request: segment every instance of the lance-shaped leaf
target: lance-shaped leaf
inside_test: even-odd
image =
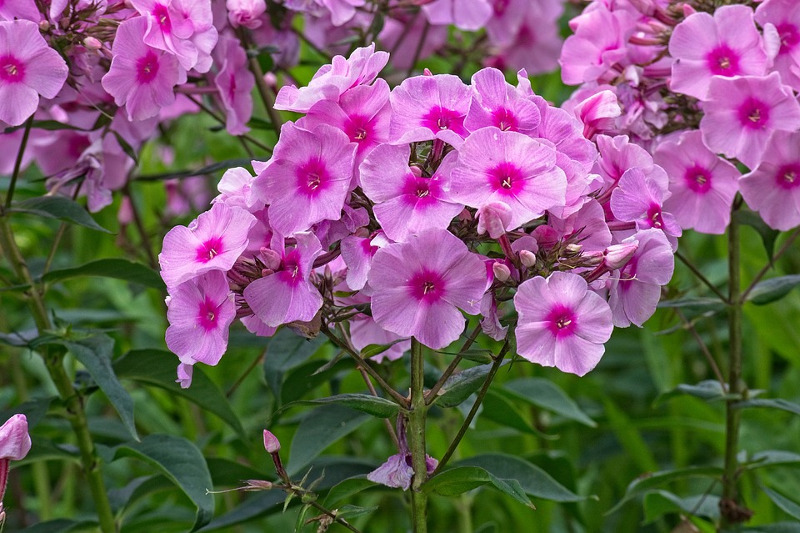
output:
[[[508,382],[504,385],[504,389],[520,399],[536,406],[553,412],[569,419],[577,421],[590,427],[596,427],[596,423],[584,412],[577,405],[563,390],[549,380],[538,378],[520,378]]]
[[[444,471],[432,478],[423,485],[423,491],[446,496],[455,496],[484,485],[488,485],[510,496],[519,502],[531,508],[535,508],[516,479],[501,479],[481,467],[473,466],[459,466]]]
[[[800,284],[800,274],[795,274],[764,280],[755,285],[748,295],[747,300],[752,302],[757,305],[764,305],[779,300],[785,296]]]
[[[81,205],[74,201],[68,198],[59,196],[43,196],[22,201],[13,205],[9,211],[21,213],[27,213],[72,223],[86,227],[95,230],[107,233],[112,233],[99,225]]]
[[[636,479],[629,484],[623,497],[615,506],[606,513],[607,515],[615,512],[630,500],[651,490],[657,488],[673,481],[695,477],[719,478],[722,474],[722,467],[689,467],[680,469],[645,474]]]
[[[41,278],[43,282],[52,282],[75,277],[86,276],[92,276],[105,277],[124,280],[133,283],[137,283],[144,286],[161,290],[165,290],[165,284],[156,271],[142,264],[119,258],[107,258],[98,260],[76,267],[50,271]]]

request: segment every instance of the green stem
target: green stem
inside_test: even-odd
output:
[[[479,323],[475,328],[458,353],[442,375],[437,381],[435,385],[428,391],[427,395],[426,404],[429,405],[434,402],[440,389],[456,369],[461,361],[465,352],[470,349],[472,345],[481,331],[481,326]]]
[[[729,287],[728,303],[729,353],[728,393],[736,397],[740,396],[744,390],[741,379],[742,373],[742,316],[740,259],[741,261],[740,228],[736,217],[732,215],[728,233]],[[726,423],[724,469],[722,479],[723,490],[720,504],[723,528],[729,525],[746,520],[746,510],[740,507],[737,483],[738,479],[738,463],[737,459],[740,419],[740,410],[734,407],[737,399],[726,400]]]
[[[504,358],[510,347],[508,340],[506,341],[495,359],[471,409],[461,426],[456,436],[450,445],[442,458],[432,476],[437,475],[444,467],[452,456],[470,425],[488,391],[489,387],[501,365]]]
[[[24,154],[26,149],[29,136],[33,120],[33,114],[25,123],[25,124],[20,146],[18,150],[12,174],[8,192],[4,204],[4,209],[8,209],[11,205],[17,180],[18,179]]]
[[[412,457],[412,465],[414,472],[411,489],[413,533],[427,533],[427,494],[421,491],[421,487],[427,478],[426,449],[425,438],[427,405],[425,405],[424,388],[424,357],[423,346],[416,338],[412,338],[411,353],[411,407],[408,417],[408,437],[409,447]]]
[[[115,533],[116,527],[99,465],[99,460],[88,427],[88,422],[81,397],[76,392],[63,364],[64,348],[52,345],[45,345],[42,349],[42,354],[51,377],[67,410],[69,421],[76,436],[84,472],[87,478],[97,513],[101,531],[105,533]],[[28,293],[28,305],[40,334],[52,328],[49,316],[45,307],[42,294],[34,283],[31,274],[17,245],[11,227],[6,217],[0,217],[0,246],[4,249],[19,280],[30,286]]]

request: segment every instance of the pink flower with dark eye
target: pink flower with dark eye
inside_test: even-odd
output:
[[[755,14],[755,19],[763,28],[770,24],[774,26],[779,38],[779,47],[777,55],[774,60],[774,69],[780,73],[782,81],[796,90],[800,90],[800,11],[798,3],[794,0],[767,0],[758,5]]]
[[[162,252],[158,255],[161,268],[161,275],[169,289],[211,270],[228,271],[247,247],[249,230],[257,223],[255,217],[245,210],[238,207],[230,207],[221,202],[214,204],[210,210],[202,214],[187,227],[181,226],[174,227],[165,235]]]
[[[174,86],[185,80],[185,75],[174,56],[150,47],[143,42],[146,25],[145,18],[137,17],[122,23],[118,28],[112,48],[113,59],[109,71],[102,79],[102,87],[114,98],[117,105],[125,106],[129,120],[141,120],[156,116],[162,108],[170,105],[175,101]]]
[[[187,70],[194,69],[202,74],[211,68],[212,59],[210,54],[217,42],[218,34],[214,26],[210,0],[130,0],[131,4],[142,16],[146,25],[142,42],[159,50],[168,52],[176,57],[183,68]]]
[[[704,100],[713,76],[731,77],[742,75],[762,76],[766,71],[769,61],[760,36],[753,19],[753,10],[749,7],[741,5],[718,7],[713,16],[704,12],[694,13],[676,26],[672,33],[669,44],[669,52],[674,59],[670,89]]]
[[[590,290],[585,280],[577,274],[565,272],[553,272],[548,278],[536,277],[528,280],[520,285],[514,297],[514,303],[519,315],[516,333],[518,354],[529,361],[546,366],[554,366],[563,371],[583,376],[595,367],[604,353],[604,343],[610,338],[613,328],[610,308],[603,298]]]
[[[686,132],[676,141],[668,141],[661,144],[656,151],[655,160],[669,175],[671,196],[664,201],[663,208],[674,215],[682,229],[692,228],[701,233],[723,234],[730,220],[730,209],[739,186],[738,182],[740,174],[735,166],[708,150],[703,143],[701,133],[695,130]]]
[[[488,127],[472,133],[458,151],[458,162],[451,174],[450,196],[452,200],[477,208],[492,202],[502,202],[511,207],[512,215],[508,229],[514,229],[527,222],[541,216],[547,209],[565,204],[566,178],[563,171],[556,166],[556,152],[552,147],[520,133]]]
[[[259,28],[262,24],[261,16],[265,14],[266,6],[265,0],[226,0],[226,6],[228,13],[228,20],[234,28],[241,26],[250,29],[254,29]]]
[[[373,208],[375,216],[388,237],[395,241],[404,241],[410,236],[431,228],[446,229],[454,217],[463,209],[463,205],[452,201],[446,191],[449,181],[449,175],[456,157],[448,155],[431,178],[422,176],[418,168],[411,169],[408,165],[410,150],[408,145],[403,146],[381,145],[371,152],[360,168],[363,191],[375,204]]]
[[[469,111],[464,121],[464,126],[470,131],[475,131],[483,127],[493,126],[503,130],[515,131],[535,136],[541,119],[539,110],[533,102],[519,93],[513,86],[507,83],[502,72],[496,69],[488,68],[478,71],[472,78],[473,97],[470,104]]]
[[[488,0],[434,0],[423,5],[422,9],[431,24],[436,25],[454,25],[461,30],[470,31],[476,31],[483,27],[493,12]]]
[[[178,355],[182,363],[191,365],[195,362],[201,362],[212,366],[217,364],[227,349],[229,327],[236,315],[234,296],[223,273],[218,271],[212,271],[190,280],[172,289],[167,301],[167,318],[170,324],[166,331],[166,344],[171,351]]]
[[[640,327],[655,311],[661,295],[661,287],[670,281],[674,268],[674,258],[672,248],[664,233],[656,229],[638,231],[635,235],[624,240],[623,244],[638,242],[638,247],[634,255],[619,272],[610,282],[608,303],[612,310],[613,324],[617,327],[627,327],[632,323]]]
[[[20,125],[35,112],[38,107],[40,95],[46,98],[53,98],[61,91],[68,74],[67,65],[58,53],[50,47],[41,35],[37,24],[26,20],[18,20],[11,22],[0,22],[0,120],[12,126]]]
[[[268,211],[270,223],[275,230],[284,236],[309,229],[312,225],[325,220],[339,220],[348,191],[352,189],[354,159],[356,147],[343,132],[331,126],[323,124],[310,131],[304,130],[290,122],[283,125],[279,142],[275,147],[271,162],[257,177],[254,183],[257,192],[269,207]]]
[[[800,128],[800,105],[790,88],[782,84],[780,75],[775,71],[765,77],[745,76],[726,78],[715,76],[711,81],[704,108],[705,115],[701,121],[700,126],[704,143],[712,150],[730,157],[735,157],[752,169],[760,163],[769,138],[776,131],[793,131]]]
[[[739,183],[743,197],[749,206],[758,212],[767,224],[772,228],[784,231],[800,225],[800,132],[776,132],[767,146],[764,158],[760,165],[751,172],[742,177]]]
[[[414,142],[439,139],[457,146],[467,134],[463,123],[470,106],[471,90],[457,76],[445,74],[431,76],[416,76],[405,80],[392,91],[390,98],[393,113],[390,128],[390,139],[393,144],[403,144]]]
[[[255,85],[255,78],[247,67],[247,59],[245,50],[239,45],[238,39],[226,36],[221,39],[217,48],[220,52],[221,60],[221,68],[214,78],[214,82],[219,91],[219,96],[226,111],[226,130],[232,135],[240,135],[250,131],[246,124],[252,115],[253,103],[251,95],[252,90]]]
[[[252,282],[243,291],[244,298],[253,313],[267,326],[274,327],[296,321],[311,321],[322,306],[322,296],[309,279],[313,270],[313,262],[323,252],[320,243],[314,234],[304,232],[293,235],[296,243],[293,247],[285,248],[283,236],[275,234],[270,250],[262,250],[262,261],[267,267],[263,277]]]
[[[624,173],[619,181],[619,185],[613,192],[611,196],[611,209],[617,220],[627,222],[635,222],[638,229],[654,228],[662,230],[668,235],[675,237],[681,236],[682,231],[673,214],[662,211],[662,206],[665,198],[669,197],[669,192],[663,188],[654,180],[647,177],[643,171],[637,168],[631,168]],[[664,174],[663,170],[658,168],[659,173]]]
[[[384,329],[404,337],[414,336],[423,344],[434,349],[441,349],[458,339],[465,326],[465,320],[459,308],[473,315],[479,312],[481,299],[486,289],[487,281],[486,267],[478,255],[471,253],[462,241],[446,230],[432,229],[410,238],[409,242],[389,244],[375,253],[369,276],[369,284],[374,291],[372,298],[372,312],[375,322]]]

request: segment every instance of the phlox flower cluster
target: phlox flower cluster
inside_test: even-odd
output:
[[[372,344],[391,344],[381,357],[398,359],[414,338],[434,350],[442,350],[462,336],[468,316],[477,316],[486,335],[498,340],[514,335],[520,357],[582,376],[598,364],[614,326],[640,325],[654,313],[662,288],[672,276],[675,239],[681,231],[665,204],[670,198],[667,173],[626,136],[584,135],[591,127],[569,112],[552,106],[534,92],[524,69],[514,86],[497,69],[483,68],[467,83],[452,74],[410,76],[392,89],[379,75],[390,55],[369,45],[322,67],[306,87],[284,86],[277,95],[277,108],[302,114],[297,121],[285,123],[271,159],[253,162],[253,172],[238,167],[225,172],[212,207],[187,226],[176,226],[166,235],[159,261],[169,291],[167,345],[180,358],[179,381],[189,387],[194,363],[216,364],[224,354],[230,326],[235,316],[255,335],[270,336],[284,326],[311,337],[322,331],[342,331],[356,351]]]
[[[560,58],[564,82],[581,85],[565,106],[590,123],[590,133],[624,134],[655,155],[655,161],[667,171],[669,196],[662,205],[675,218],[668,224],[705,233],[722,234],[729,223],[731,208],[737,194],[774,229],[787,230],[800,225],[800,103],[800,4],[792,0],[766,0],[760,3],[730,2],[716,9],[706,2],[659,0],[626,0],[618,2],[594,1],[569,25],[575,33],[567,39]]]

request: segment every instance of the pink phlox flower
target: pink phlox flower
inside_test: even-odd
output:
[[[438,139],[453,145],[459,145],[468,134],[464,126],[464,120],[470,106],[471,90],[457,76],[446,74],[439,74],[432,76],[417,76],[405,79],[399,86],[394,88],[390,96],[392,111],[390,137],[392,144],[401,144]]]
[[[604,353],[604,343],[610,338],[613,328],[611,310],[603,298],[591,291],[583,278],[577,274],[557,271],[552,273],[547,279],[538,276],[521,283],[514,297],[514,304],[520,317],[515,332],[517,343],[517,353],[525,359],[543,366],[553,366],[563,371],[583,376],[595,367]]]
[[[365,5],[365,0],[316,0],[330,12],[331,21],[334,26],[342,26],[351,20],[356,14],[356,8],[361,7]]]
[[[268,338],[273,336],[276,332],[278,328],[276,327],[271,327],[265,324],[261,319],[254,315],[240,317],[240,320],[247,330],[252,334],[256,336]]]
[[[379,326],[370,315],[358,314],[350,320],[350,337],[354,348],[360,351],[370,345],[391,345],[387,350],[370,358],[379,363],[386,360],[393,361],[401,358],[410,348],[411,340],[386,330]],[[351,305],[370,302],[370,298],[361,292],[340,302],[344,305]],[[353,289],[349,284],[338,290],[348,290]]]
[[[238,207],[230,207],[218,201],[206,212],[198,216],[188,227],[176,226],[165,235],[162,252],[158,255],[161,269],[161,275],[169,289],[211,270],[229,270],[248,245],[248,232],[256,223],[255,217],[245,210]]]
[[[34,0],[5,0],[0,3],[0,21],[12,21],[16,19],[28,20],[37,23],[43,18]]]
[[[250,131],[246,124],[252,115],[253,103],[251,93],[255,83],[255,78],[247,67],[247,58],[245,50],[239,45],[238,39],[231,36],[223,36],[218,46],[221,67],[214,78],[214,83],[218,90],[220,99],[226,112],[226,130],[232,135],[240,135]]]
[[[383,328],[404,337],[414,336],[423,344],[433,349],[441,349],[458,339],[465,326],[465,320],[459,308],[471,314],[479,313],[479,305],[486,288],[486,268],[479,256],[470,252],[462,241],[446,230],[432,229],[411,238],[408,242],[390,244],[376,252],[369,275],[369,285],[374,291],[372,298],[372,315],[377,324]]]
[[[464,122],[464,127],[471,132],[487,126],[494,126],[502,130],[509,130],[532,135],[536,134],[541,118],[538,107],[530,100],[520,95],[514,87],[507,83],[502,72],[496,69],[486,68],[477,72],[472,78],[472,84],[473,94],[468,112]]]
[[[639,168],[631,168],[623,174],[612,194],[610,204],[612,212],[617,220],[625,222],[635,222],[637,229],[655,228],[663,231],[668,235],[676,237],[680,236],[682,231],[677,221],[673,215],[662,210],[664,200],[669,197],[669,191],[662,187],[654,180],[650,178]],[[656,167],[660,173],[665,173],[660,167]]]
[[[494,239],[498,239],[510,229],[513,216],[511,207],[507,204],[503,202],[490,202],[479,207],[476,213],[478,220],[477,229],[477,233],[481,235],[488,232],[489,236]]]
[[[93,143],[89,134],[85,132],[69,130],[58,130],[50,132],[46,132],[42,135],[29,139],[28,150],[35,154],[36,163],[44,176],[52,176],[75,165],[88,147]],[[0,173],[6,173],[0,168]]]
[[[424,17],[405,14],[401,12],[386,18],[383,28],[378,36],[378,40],[386,50],[392,50],[391,61],[394,68],[402,71],[413,67],[412,62],[423,60],[442,48],[447,43],[448,33],[448,26],[431,26]],[[415,46],[402,46],[403,43],[423,43],[418,54]],[[425,36],[423,41],[423,31]]]
[[[730,5],[719,7],[713,15],[703,12],[692,14],[675,27],[670,38],[669,51],[674,60],[670,88],[674,91],[705,100],[712,76],[730,77],[744,75],[759,76],[765,74],[769,61],[760,35],[753,20],[753,11],[750,7],[742,5]]]
[[[68,76],[68,67],[58,52],[50,48],[40,33],[37,23],[26,20],[0,21],[0,120],[12,126],[19,126],[37,110],[41,96],[45,98],[55,98],[61,90]]]
[[[367,479],[375,483],[381,484],[393,488],[400,488],[404,490],[409,490],[414,473],[412,463],[412,455],[408,452],[395,454],[389,457],[386,462],[381,465],[375,470],[367,474]],[[428,474],[432,474],[439,462],[426,454],[426,469]]]
[[[655,180],[660,188],[668,189],[668,177],[665,173],[656,171],[652,156],[642,147],[631,142],[627,136],[623,135],[612,137],[605,135],[598,135],[596,141],[599,152],[599,156],[592,170],[603,178],[603,198],[607,199],[625,172],[632,168],[637,168],[643,171],[648,178]]]
[[[692,228],[701,233],[722,234],[729,223],[731,206],[739,186],[740,173],[735,166],[710,151],[702,142],[702,135],[698,130],[684,132],[678,139],[664,142],[659,145],[655,153],[654,159],[669,175],[671,196],[664,201],[664,209],[672,213],[683,229]]]
[[[166,204],[164,213],[170,216],[184,216],[194,212],[204,210],[208,205],[211,198],[208,188],[208,183],[205,176],[193,176],[188,178],[166,180],[164,184],[166,195]]]
[[[146,24],[143,42],[151,47],[168,52],[176,57],[182,67],[186,70],[194,69],[201,73],[208,72],[213,61],[210,54],[217,42],[218,34],[213,24],[213,18],[210,0],[130,0],[131,5],[144,17]]]
[[[451,174],[450,196],[453,200],[477,208],[492,202],[504,202],[512,208],[512,217],[509,227],[513,229],[542,215],[547,209],[564,204],[567,183],[564,172],[556,166],[556,152],[552,146],[516,132],[500,130],[494,127],[486,127],[471,134],[458,151],[458,162]]]
[[[481,29],[489,19],[493,11],[488,0],[434,0],[423,5],[422,9],[431,25],[454,25],[461,30],[474,31]]]
[[[338,220],[325,220],[313,226],[313,231],[320,241],[324,249],[328,249],[337,242],[355,232],[360,228],[367,226],[370,221],[369,214],[364,207],[352,208],[346,202],[342,210],[342,217]]]
[[[370,84],[387,63],[389,58],[389,53],[381,51],[375,52],[375,44],[366,47],[358,48],[346,59],[342,56],[335,56],[330,64],[320,68],[306,87],[299,88],[292,86],[285,86],[280,89],[276,98],[275,108],[281,110],[287,110],[305,114],[318,101],[327,99],[337,101],[342,93],[356,86]]]
[[[304,232],[294,234],[295,245],[290,248],[285,247],[283,237],[275,233],[270,249],[264,249],[259,256],[266,267],[261,278],[255,280],[246,287],[243,292],[244,299],[254,314],[267,326],[274,327],[296,321],[311,321],[322,306],[322,296],[310,280],[314,261],[323,252],[319,241],[313,233]]]
[[[372,243],[373,237],[369,235],[362,235],[354,234],[341,239],[341,256],[347,266],[347,271],[346,278],[347,284],[351,290],[361,290],[366,285],[372,259],[379,247]]]
[[[562,80],[569,85],[576,85],[589,81],[603,80],[603,78],[614,65],[627,63],[627,41],[635,27],[636,19],[630,12],[623,10],[611,11],[602,4],[596,4],[598,8],[588,11],[573,19],[570,24],[575,33],[567,38],[563,45],[559,62],[562,68]]]
[[[520,29],[528,10],[530,10],[532,3],[528,0],[491,0],[492,10],[492,14],[485,26],[490,42],[495,46],[501,48],[506,48],[511,46]]]
[[[498,310],[498,305],[493,292],[489,291],[482,297],[480,308],[480,313],[482,317],[480,323],[483,332],[492,339],[499,341],[505,339],[508,329],[508,325],[504,326],[500,321]]]
[[[621,108],[614,92],[607,90],[602,90],[583,100],[576,105],[573,110],[574,114],[584,125],[584,129],[583,133],[586,138],[591,138],[598,132],[602,132],[615,128],[616,118],[621,115]]]
[[[226,170],[219,182],[217,187],[220,194],[212,200],[213,203],[222,202],[231,207],[239,207],[252,212],[258,203],[258,199],[252,187],[255,178],[247,169],[240,167],[237,167]]]
[[[627,327],[632,323],[640,327],[655,311],[661,295],[661,287],[670,281],[674,268],[674,259],[672,247],[665,234],[658,229],[646,229],[639,232],[621,242],[626,243],[638,242],[638,248],[632,259],[610,279],[608,303],[612,310],[614,327]]]
[[[176,373],[177,375],[176,383],[178,383],[182,389],[186,389],[190,387],[192,382],[193,376],[193,364],[189,364],[180,362],[178,365]]]
[[[339,220],[348,192],[352,187],[356,147],[342,131],[325,124],[319,125],[312,131],[307,131],[289,122],[283,125],[279,142],[275,147],[270,164],[258,175],[254,183],[257,192],[263,201],[269,205],[269,216],[272,227],[281,234],[288,235],[309,229],[312,225],[324,220]]]
[[[266,5],[265,0],[226,0],[226,8],[228,12],[228,20],[234,28],[240,27],[245,27],[249,29],[256,29],[262,25],[262,17],[266,10]]]
[[[782,81],[796,90],[800,90],[800,76],[798,72],[800,65],[800,10],[797,3],[793,0],[767,0],[760,4],[755,12],[755,19],[765,30],[765,38],[767,24],[773,25],[778,35],[779,47],[774,62],[774,69],[780,73]]]
[[[611,244],[612,236],[605,219],[604,208],[594,199],[588,201],[575,213],[563,219],[553,216],[549,217],[547,226],[554,231],[560,241],[574,242],[580,245],[585,252],[601,251]]]
[[[373,208],[374,214],[387,236],[394,241],[405,241],[410,236],[431,228],[446,229],[452,220],[463,208],[463,204],[456,203],[447,192],[450,174],[456,159],[455,154],[446,156],[433,176],[429,177],[422,176],[419,167],[410,168],[408,164],[410,153],[410,146],[381,145],[371,152],[360,168],[363,191],[375,204]]]
[[[18,461],[23,459],[29,453],[31,446],[31,440],[28,431],[27,417],[23,414],[15,414],[0,426],[0,461],[7,460],[13,460]],[[6,489],[3,484],[2,489]],[[0,501],[2,497],[0,494]]]
[[[526,2],[526,11],[520,17],[516,31],[509,35],[514,38],[509,44],[497,50],[497,54],[489,59],[489,63],[503,70],[525,68],[532,74],[539,74],[553,71],[559,66],[558,60],[563,44],[560,34],[558,21],[563,10],[563,5],[548,0],[544,2]],[[486,30],[490,31],[491,25]],[[550,7],[555,6],[555,10]]]
[[[166,344],[171,351],[178,355],[182,363],[191,365],[196,362],[201,362],[212,366],[217,364],[227,349],[229,328],[236,315],[233,294],[230,290],[224,273],[217,271],[210,271],[198,277],[193,278],[173,288],[167,300],[167,318],[170,324],[166,331]]]
[[[800,132],[775,132],[766,148],[765,156],[759,166],[742,178],[739,183],[743,197],[749,206],[758,212],[769,226],[780,231],[785,231],[800,225]]]
[[[547,140],[553,143],[558,151],[566,156],[571,160],[579,164],[585,173],[591,169],[598,155],[596,146],[583,136],[583,124],[569,112],[551,105],[539,96],[534,94],[530,89],[530,83],[524,70],[519,75],[519,85],[517,90],[532,100],[539,108],[541,119],[536,136]]]
[[[143,17],[136,17],[122,23],[118,28],[112,48],[113,57],[110,69],[102,79],[102,87],[114,98],[117,105],[125,107],[129,120],[140,120],[156,116],[162,107],[168,106],[175,101],[174,86],[185,81],[186,76],[174,56],[150,47],[142,41],[147,24]]]
[[[711,81],[704,108],[705,114],[700,124],[704,142],[709,149],[727,156],[737,158],[751,169],[755,168],[761,161],[769,139],[774,131],[794,131],[800,128],[800,106],[792,90],[782,83],[780,75],[775,71],[765,77],[747,76],[739,76],[732,78],[714,77]]]
[[[307,115],[298,121],[299,126],[311,130],[322,123],[336,127],[345,133],[351,141],[357,145],[356,167],[360,164],[373,148],[388,141],[391,110],[389,99],[390,90],[387,82],[379,77],[372,86],[358,86],[343,92],[338,102],[331,100],[322,100],[313,105]]]

